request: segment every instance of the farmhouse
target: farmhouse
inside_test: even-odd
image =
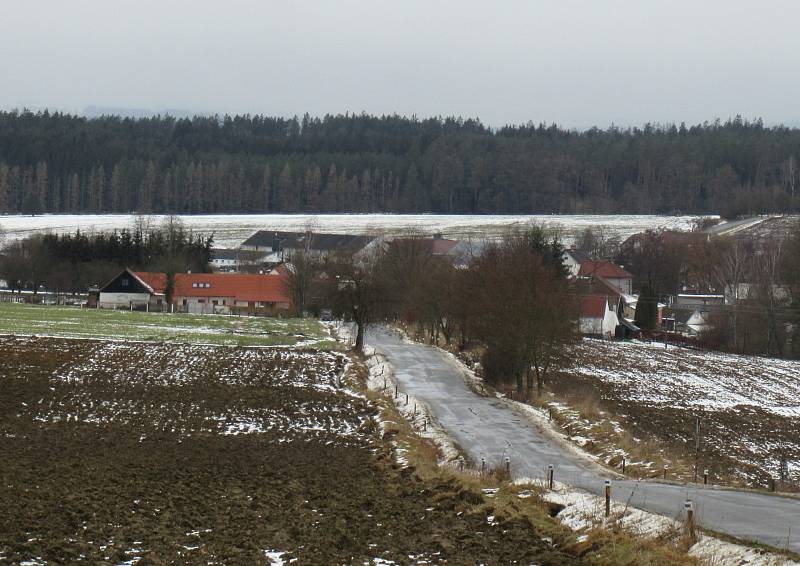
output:
[[[299,232],[286,232],[263,230],[255,233],[241,245],[241,250],[265,253],[264,261],[277,264],[286,261],[291,261],[293,254],[304,251],[319,257],[335,253],[345,253],[351,255],[356,255],[363,252],[376,241],[375,237],[344,234],[323,234]]]
[[[97,307],[102,309],[165,310],[166,304],[163,289],[160,293],[135,273],[127,269],[99,289],[97,301]]]
[[[590,260],[588,254],[573,248],[565,250],[562,255],[562,261],[570,276],[573,277],[577,277],[583,263]]]
[[[285,288],[285,277],[281,275],[204,273],[198,274],[176,274],[171,305],[166,301],[167,277],[166,273],[136,272],[127,269],[100,290],[98,308],[124,308],[144,310],[171,310],[199,314],[228,314],[273,315],[287,314],[291,309],[291,300]]]
[[[438,233],[431,238],[409,238],[401,237],[393,239],[386,244],[387,250],[400,249],[404,245],[410,245],[421,254],[445,260],[456,268],[466,268],[471,258],[481,253],[481,245],[471,242],[447,239]]]
[[[261,252],[249,251],[238,249],[220,249],[212,249],[210,264],[214,271],[223,272],[254,271],[268,264],[267,259],[267,254]]]
[[[580,305],[579,326],[580,332],[585,335],[610,339],[615,337],[619,320],[616,313],[612,310],[608,298],[604,295],[585,295],[576,297]]]
[[[622,268],[610,261],[603,260],[599,261],[588,260],[581,263],[578,273],[578,277],[590,277],[588,278],[600,277],[617,288],[621,292],[628,295],[632,295],[632,282],[633,276]]]

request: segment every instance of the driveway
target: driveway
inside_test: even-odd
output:
[[[467,386],[463,372],[446,354],[436,348],[404,341],[395,333],[376,327],[367,333],[367,344],[385,356],[393,368],[399,388],[424,403],[443,428],[465,451],[475,463],[485,458],[488,466],[501,466],[507,456],[510,460],[512,475],[516,477],[544,478],[548,464],[554,466],[556,480],[601,495],[604,488],[604,480],[611,479],[613,497],[638,508],[678,519],[687,498],[694,502],[697,519],[702,526],[734,536],[800,552],[800,500],[765,494],[691,485],[681,485],[620,479],[612,472],[604,470],[569,447],[563,445],[538,428],[533,421],[513,410],[509,404],[499,399],[477,395]]]

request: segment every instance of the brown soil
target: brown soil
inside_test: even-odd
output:
[[[579,561],[541,538],[529,522],[515,517],[489,524],[484,499],[452,480],[422,478],[395,463],[389,447],[377,434],[375,407],[364,398],[336,391],[332,384],[340,362],[335,354],[279,350],[99,343],[86,341],[0,338],[0,563],[20,561],[110,563],[139,560],[139,564],[268,563],[265,550],[285,551],[284,560],[297,559],[297,564],[361,564],[377,557],[399,563],[573,564]],[[263,432],[234,435],[221,432],[243,421],[260,424]]]

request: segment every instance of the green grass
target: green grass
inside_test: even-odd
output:
[[[85,309],[74,307],[40,306],[6,303],[0,303],[0,334],[44,335],[62,337],[193,343],[236,346],[308,346],[318,349],[331,349],[337,347],[336,342],[330,338],[319,321],[312,319],[284,319],[257,317],[155,313]]]

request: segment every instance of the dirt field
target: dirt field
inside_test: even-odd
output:
[[[79,341],[61,339],[0,337],[0,562],[39,564],[57,562],[118,563],[256,564],[260,563],[337,564],[449,563],[454,564],[574,564],[579,560],[562,552],[538,535],[527,521],[489,517],[479,492],[470,492],[450,481],[426,481],[398,465],[376,431],[374,406],[362,396],[335,389],[335,377],[343,359],[335,352]]]
[[[700,470],[708,469],[713,482],[770,488],[770,478],[780,480],[782,466],[785,472],[782,489],[795,490],[800,479],[800,362],[796,362],[698,351],[645,343],[626,343],[585,340],[577,347],[574,366],[552,381],[553,391],[565,404],[552,403],[553,408],[576,442],[616,465],[627,452],[629,472],[646,477],[661,474],[662,463],[669,464],[671,479],[693,480],[695,445],[695,418],[701,418]]]

